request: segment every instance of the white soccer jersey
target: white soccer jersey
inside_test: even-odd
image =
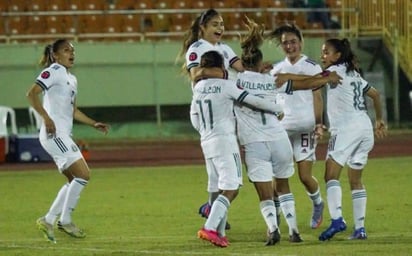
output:
[[[336,71],[338,75],[342,77],[341,85],[327,85],[327,114],[331,131],[340,129],[341,128],[347,129],[353,128],[354,130],[365,129],[372,129],[372,124],[367,112],[365,97],[366,92],[370,89],[370,85],[362,78],[358,72],[354,71],[346,73],[346,65],[340,64],[342,65],[336,65],[330,66],[327,70],[331,71]]]
[[[243,145],[253,142],[273,141],[277,139],[277,135],[285,132],[285,130],[278,120],[276,116],[272,114],[266,113],[264,111],[250,108],[244,105],[236,104],[235,107],[235,113],[237,121],[237,131],[240,144]],[[277,95],[281,89],[277,88],[274,82],[274,77],[268,74],[264,74],[250,71],[245,71],[238,74],[237,86],[244,89],[250,93],[267,99],[275,101]]]
[[[219,42],[214,45],[207,41],[203,39],[199,39],[199,40],[195,42],[191,45],[186,53],[186,66],[188,71],[193,67],[199,66],[201,58],[203,54],[209,51],[217,51],[223,56],[225,69],[229,70],[233,63],[240,59],[234,52],[231,47],[226,44]],[[229,72],[230,79],[234,79],[233,72]]]
[[[235,130],[235,118],[233,114],[233,106],[234,100],[240,103],[246,103],[267,111],[279,112],[282,110],[276,103],[251,95],[246,91],[237,87],[235,81],[219,79],[206,79],[198,82],[193,91],[193,95],[191,107],[191,114],[198,115],[198,130],[201,136],[201,145],[205,158],[209,158],[234,152],[232,147],[237,146]]]
[[[312,130],[315,124],[315,118],[313,104],[313,95],[312,90],[298,90],[288,94],[278,94],[278,103],[283,105],[284,110],[284,117],[281,122],[287,131],[303,131]],[[323,72],[320,66],[303,54],[300,59],[294,64],[293,64],[286,58],[282,61],[274,65],[274,67],[269,73],[273,75],[277,73],[289,73],[305,75],[314,75]]]
[[[77,93],[77,80],[75,76],[69,73],[65,67],[59,64],[55,63],[43,70],[37,78],[36,82],[43,90],[43,107],[53,121],[56,127],[56,138],[60,135],[71,135],[72,131],[73,122],[74,104]],[[44,122],[40,130],[40,139],[46,139],[47,137]]]

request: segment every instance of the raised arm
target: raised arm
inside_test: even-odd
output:
[[[278,87],[282,86],[285,82],[289,81],[293,91],[294,90],[298,90],[315,89],[323,86],[328,83],[335,84],[339,84],[342,78],[334,71],[332,72],[325,73],[322,75],[317,75],[313,76],[301,75],[291,74],[287,73],[283,74],[277,74],[276,77],[275,82],[278,86]]]
[[[283,109],[282,106],[266,99],[253,95],[250,94],[246,91],[244,91],[236,100],[241,103],[245,103],[253,107],[269,112],[274,114],[278,114],[283,113]]]
[[[204,78],[227,78],[227,71],[223,70],[221,69],[223,68],[202,68],[198,66],[196,67],[192,67],[190,70],[190,76],[192,81],[195,82],[196,82]]]

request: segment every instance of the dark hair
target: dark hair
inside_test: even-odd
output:
[[[360,73],[360,69],[359,69],[357,56],[353,53],[349,40],[345,38],[341,40],[339,39],[333,38],[325,41],[325,44],[327,44],[331,46],[336,50],[334,51],[341,53],[341,55],[338,60],[334,63],[332,64],[345,64],[347,65],[347,69],[346,71],[347,73],[354,70]]]
[[[278,27],[273,31],[269,33],[265,36],[265,38],[270,39],[275,39],[278,45],[282,44],[281,43],[281,38],[284,33],[290,33],[295,34],[298,39],[302,42],[303,41],[303,37],[301,32],[299,28],[296,25],[287,23]]]
[[[200,65],[200,67],[204,68],[223,67],[224,63],[224,61],[223,57],[219,52],[215,51],[209,51],[205,53],[201,56]]]
[[[178,59],[185,55],[186,51],[189,49],[190,45],[199,40],[201,31],[200,28],[201,25],[206,25],[213,17],[221,15],[214,9],[208,9],[200,14],[192,23],[189,29],[185,32],[182,47],[178,55]],[[182,68],[185,69],[185,63]]]
[[[265,30],[264,25],[259,25],[252,20],[246,17],[246,21],[245,25],[248,30],[248,34],[241,38],[241,43],[242,53],[241,57],[242,65],[246,68],[252,68],[256,67],[259,62],[263,59],[263,55],[260,49],[259,49],[263,43],[264,39],[264,34],[263,36]]]
[[[43,55],[39,62],[39,65],[46,68],[47,67],[49,67],[52,63],[56,62],[55,61],[53,57],[53,53],[55,53],[60,49],[63,44],[67,42],[67,39],[58,39],[53,43],[46,46],[44,50]]]

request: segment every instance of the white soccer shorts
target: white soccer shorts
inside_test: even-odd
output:
[[[44,140],[39,140],[42,146],[50,155],[53,159],[57,166],[60,172],[62,172],[67,169],[75,162],[83,157],[80,150],[76,144],[70,136],[59,136],[48,139]]]

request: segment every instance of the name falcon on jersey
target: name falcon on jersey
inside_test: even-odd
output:
[[[237,83],[237,85],[241,88],[255,90],[259,90],[272,91],[276,89],[276,86],[272,83],[268,83],[264,84],[260,83],[256,83],[248,81],[242,81],[238,80]]]
[[[221,86],[208,86],[210,87],[205,87],[200,91],[199,92],[199,93],[204,94],[217,93],[221,93]]]

